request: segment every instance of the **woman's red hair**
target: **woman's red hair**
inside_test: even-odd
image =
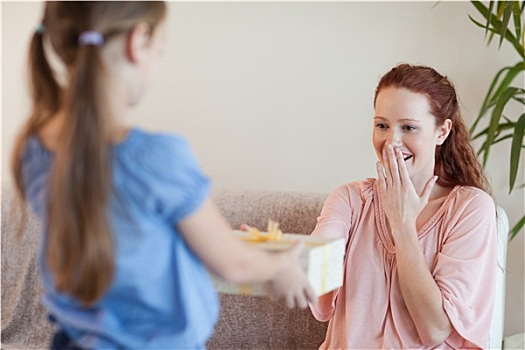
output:
[[[435,117],[436,127],[442,125],[446,119],[450,119],[452,123],[451,131],[444,143],[436,147],[434,175],[438,175],[438,184],[447,187],[451,187],[456,185],[473,186],[490,193],[490,186],[479,161],[472,146],[468,131],[459,111],[459,104],[454,86],[448,78],[440,74],[430,67],[405,64],[401,64],[393,68],[382,77],[375,91],[374,104],[380,91],[388,87],[403,88],[415,93],[421,93],[427,97],[431,110],[431,114]]]

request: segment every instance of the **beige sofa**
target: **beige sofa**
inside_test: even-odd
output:
[[[20,207],[14,205],[12,188],[4,185],[2,189],[2,245],[1,249],[2,315],[1,331],[2,349],[39,349],[48,348],[53,329],[47,319],[46,311],[39,302],[42,289],[38,274],[36,255],[39,236],[39,223],[29,214],[22,220]],[[317,349],[324,338],[327,324],[316,321],[308,310],[289,310],[280,303],[272,303],[267,298],[229,295],[220,295],[221,303],[221,314],[213,336],[208,343],[208,349]],[[268,218],[278,221],[284,232],[297,233],[310,233],[313,229],[325,198],[326,194],[281,192],[219,190],[214,192],[213,196],[219,208],[235,228],[242,223],[247,223],[260,228],[266,228]],[[23,230],[23,236],[19,241],[16,237],[18,230]]]
[[[47,348],[53,331],[47,319],[46,313],[39,301],[42,290],[36,264],[36,253],[39,236],[39,224],[30,214],[22,221],[20,208],[14,205],[12,188],[3,185],[2,196],[2,245],[1,249],[2,315],[1,331],[2,349],[14,349]],[[228,295],[220,295],[221,303],[221,314],[213,336],[208,343],[208,349],[317,349],[324,338],[327,324],[316,321],[308,310],[289,310],[279,303],[273,303],[262,297],[251,297]],[[260,228],[265,228],[269,218],[279,222],[284,232],[309,234],[313,229],[327,194],[268,191],[244,191],[218,190],[212,195],[219,208],[234,227],[238,228],[241,223],[247,223]],[[502,347],[505,291],[505,279],[508,221],[506,213],[499,207],[498,226],[498,263],[500,267],[496,287],[496,296],[493,321],[490,333],[489,349],[498,349]],[[506,342],[506,348],[514,348],[515,340]],[[16,232],[23,230],[23,238],[16,240]],[[523,343],[523,335],[517,341]]]

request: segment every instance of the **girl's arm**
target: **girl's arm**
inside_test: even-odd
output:
[[[403,298],[423,344],[428,348],[432,348],[447,339],[453,328],[443,306],[443,296],[426,263],[418,240],[416,226],[416,219],[428,202],[430,194],[438,177],[432,177],[426,184],[421,195],[417,194],[411,181],[401,152],[390,147],[384,155],[385,165],[378,163],[378,175],[383,198],[384,209],[389,222],[396,249],[397,269]]]
[[[276,253],[269,253],[251,246],[232,235],[231,228],[209,198],[197,211],[179,222],[177,226],[190,247],[210,270],[226,280],[236,283],[247,283],[270,282],[273,296],[284,298],[288,307],[298,307],[305,308],[308,302],[316,301],[315,295],[299,262],[299,255],[302,247],[299,243],[287,251]]]

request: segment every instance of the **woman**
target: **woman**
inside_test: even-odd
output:
[[[442,349],[483,348],[487,345],[492,313],[492,304],[497,264],[496,219],[495,204],[488,193],[488,184],[470,142],[467,130],[461,118],[455,90],[450,81],[429,67],[400,64],[383,76],[376,90],[373,144],[378,157],[377,167],[378,179],[368,179],[343,185],[333,192],[325,203],[313,235],[344,237],[347,242],[344,286],[320,298],[311,308],[315,317],[322,321],[330,321],[323,348],[438,348]]]

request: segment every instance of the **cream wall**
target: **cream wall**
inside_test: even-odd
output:
[[[496,45],[486,48],[482,31],[469,22],[468,14],[477,14],[468,2],[441,2],[434,8],[435,1],[423,2],[271,3],[170,3],[169,40],[162,71],[155,86],[135,113],[132,122],[151,129],[179,132],[189,139],[204,169],[213,179],[216,187],[328,192],[342,183],[374,175],[375,156],[370,142],[373,92],[380,76],[400,61],[431,65],[453,80],[459,93],[465,118],[470,122],[475,116],[491,78],[502,65],[515,63],[517,56],[506,45],[498,52]],[[3,179],[10,180],[7,160],[15,134],[29,108],[24,75],[25,54],[28,38],[39,22],[41,3],[4,3],[2,7],[2,93]],[[524,331],[523,259],[524,233],[509,245],[505,336]],[[499,147],[488,169],[499,204],[505,208],[513,223],[524,213],[524,191],[507,196],[507,147]]]

